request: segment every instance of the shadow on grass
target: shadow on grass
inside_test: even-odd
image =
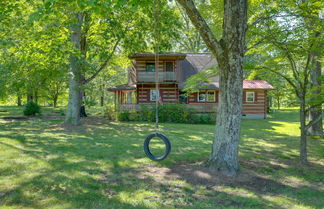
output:
[[[208,157],[214,130],[214,126],[198,125],[170,124],[161,124],[162,129],[166,130],[173,146],[171,155],[167,160],[157,164],[148,162],[144,157],[142,144],[146,135],[153,131],[154,124],[140,123],[122,123],[99,121],[92,121],[79,128],[73,129],[50,121],[5,123],[1,128],[1,142],[1,146],[22,154],[16,158],[26,158],[27,162],[20,162],[34,165],[28,174],[25,167],[13,171],[2,173],[6,177],[23,176],[23,180],[18,183],[12,188],[1,190],[0,203],[4,205],[19,205],[25,207],[39,208],[62,205],[68,208],[159,208],[172,207],[213,208],[217,205],[225,207],[257,207],[262,208],[272,207],[279,208],[285,206],[268,199],[264,196],[274,196],[287,197],[306,206],[319,207],[320,201],[312,201],[310,197],[314,193],[324,193],[313,187],[299,186],[294,187],[283,184],[278,180],[274,179],[279,171],[289,175],[296,175],[295,166],[290,162],[298,160],[298,138],[293,136],[270,132],[281,125],[269,120],[262,122],[259,132],[254,134],[254,130],[243,130],[243,139],[241,145],[242,179],[234,180],[227,179],[200,167],[178,164],[182,161],[195,162]],[[310,193],[306,198],[298,192],[299,188]],[[254,123],[246,120],[245,125],[253,129]],[[304,179],[312,184],[317,183],[306,175]],[[38,166],[39,162],[45,163],[47,167]],[[318,142],[311,146],[318,146]],[[302,172],[310,173],[306,169]]]

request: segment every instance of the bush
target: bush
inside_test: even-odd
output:
[[[104,109],[104,117],[108,119],[109,120],[116,120],[117,118],[117,110],[116,112],[114,105],[112,104],[108,104],[110,105],[106,105]]]
[[[23,114],[27,116],[35,116],[36,114],[40,114],[41,112],[40,106],[34,102],[32,101],[31,101],[27,103],[23,111]]]
[[[194,109],[185,105],[181,104],[160,104],[159,107],[159,122],[183,123],[202,124],[215,124],[216,114],[214,113],[199,113]],[[156,113],[155,104],[151,105],[141,105],[141,107],[138,111],[118,110],[116,113],[116,118],[120,121],[142,121],[155,122],[155,115]]]
[[[120,112],[120,110],[117,115],[117,119],[120,121],[130,121],[130,112],[128,111],[124,111]]]

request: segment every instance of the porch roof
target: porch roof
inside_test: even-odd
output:
[[[107,89],[108,91],[112,91],[127,90],[136,90],[136,85],[134,84],[135,85],[122,84],[124,85],[120,85],[112,87]]]

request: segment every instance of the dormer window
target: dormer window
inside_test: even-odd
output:
[[[146,71],[149,72],[155,72],[155,63],[146,63]]]
[[[173,72],[174,70],[174,66],[173,62],[166,62],[165,65],[166,69],[164,70],[167,72]]]

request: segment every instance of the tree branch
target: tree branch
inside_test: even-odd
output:
[[[90,77],[89,78],[84,80],[83,84],[86,84],[93,80],[107,65],[109,61],[115,52],[118,45],[120,41],[120,39],[118,39],[115,44],[112,51],[111,52],[107,58],[97,71]]]
[[[198,30],[201,36],[204,40],[207,46],[214,55],[216,57],[218,57],[223,52],[223,48],[220,43],[215,37],[209,26],[199,12],[194,4],[193,0],[177,0],[177,1],[184,9],[188,15],[192,23]]]
[[[306,125],[305,130],[307,130],[313,125],[322,119],[322,114],[320,114],[316,119],[311,121]]]
[[[277,71],[273,70],[270,68],[264,66],[264,67],[259,68],[262,69],[266,69],[282,77],[283,78],[293,87],[296,94],[300,99],[300,95],[298,87],[296,86],[290,78],[281,73]]]

